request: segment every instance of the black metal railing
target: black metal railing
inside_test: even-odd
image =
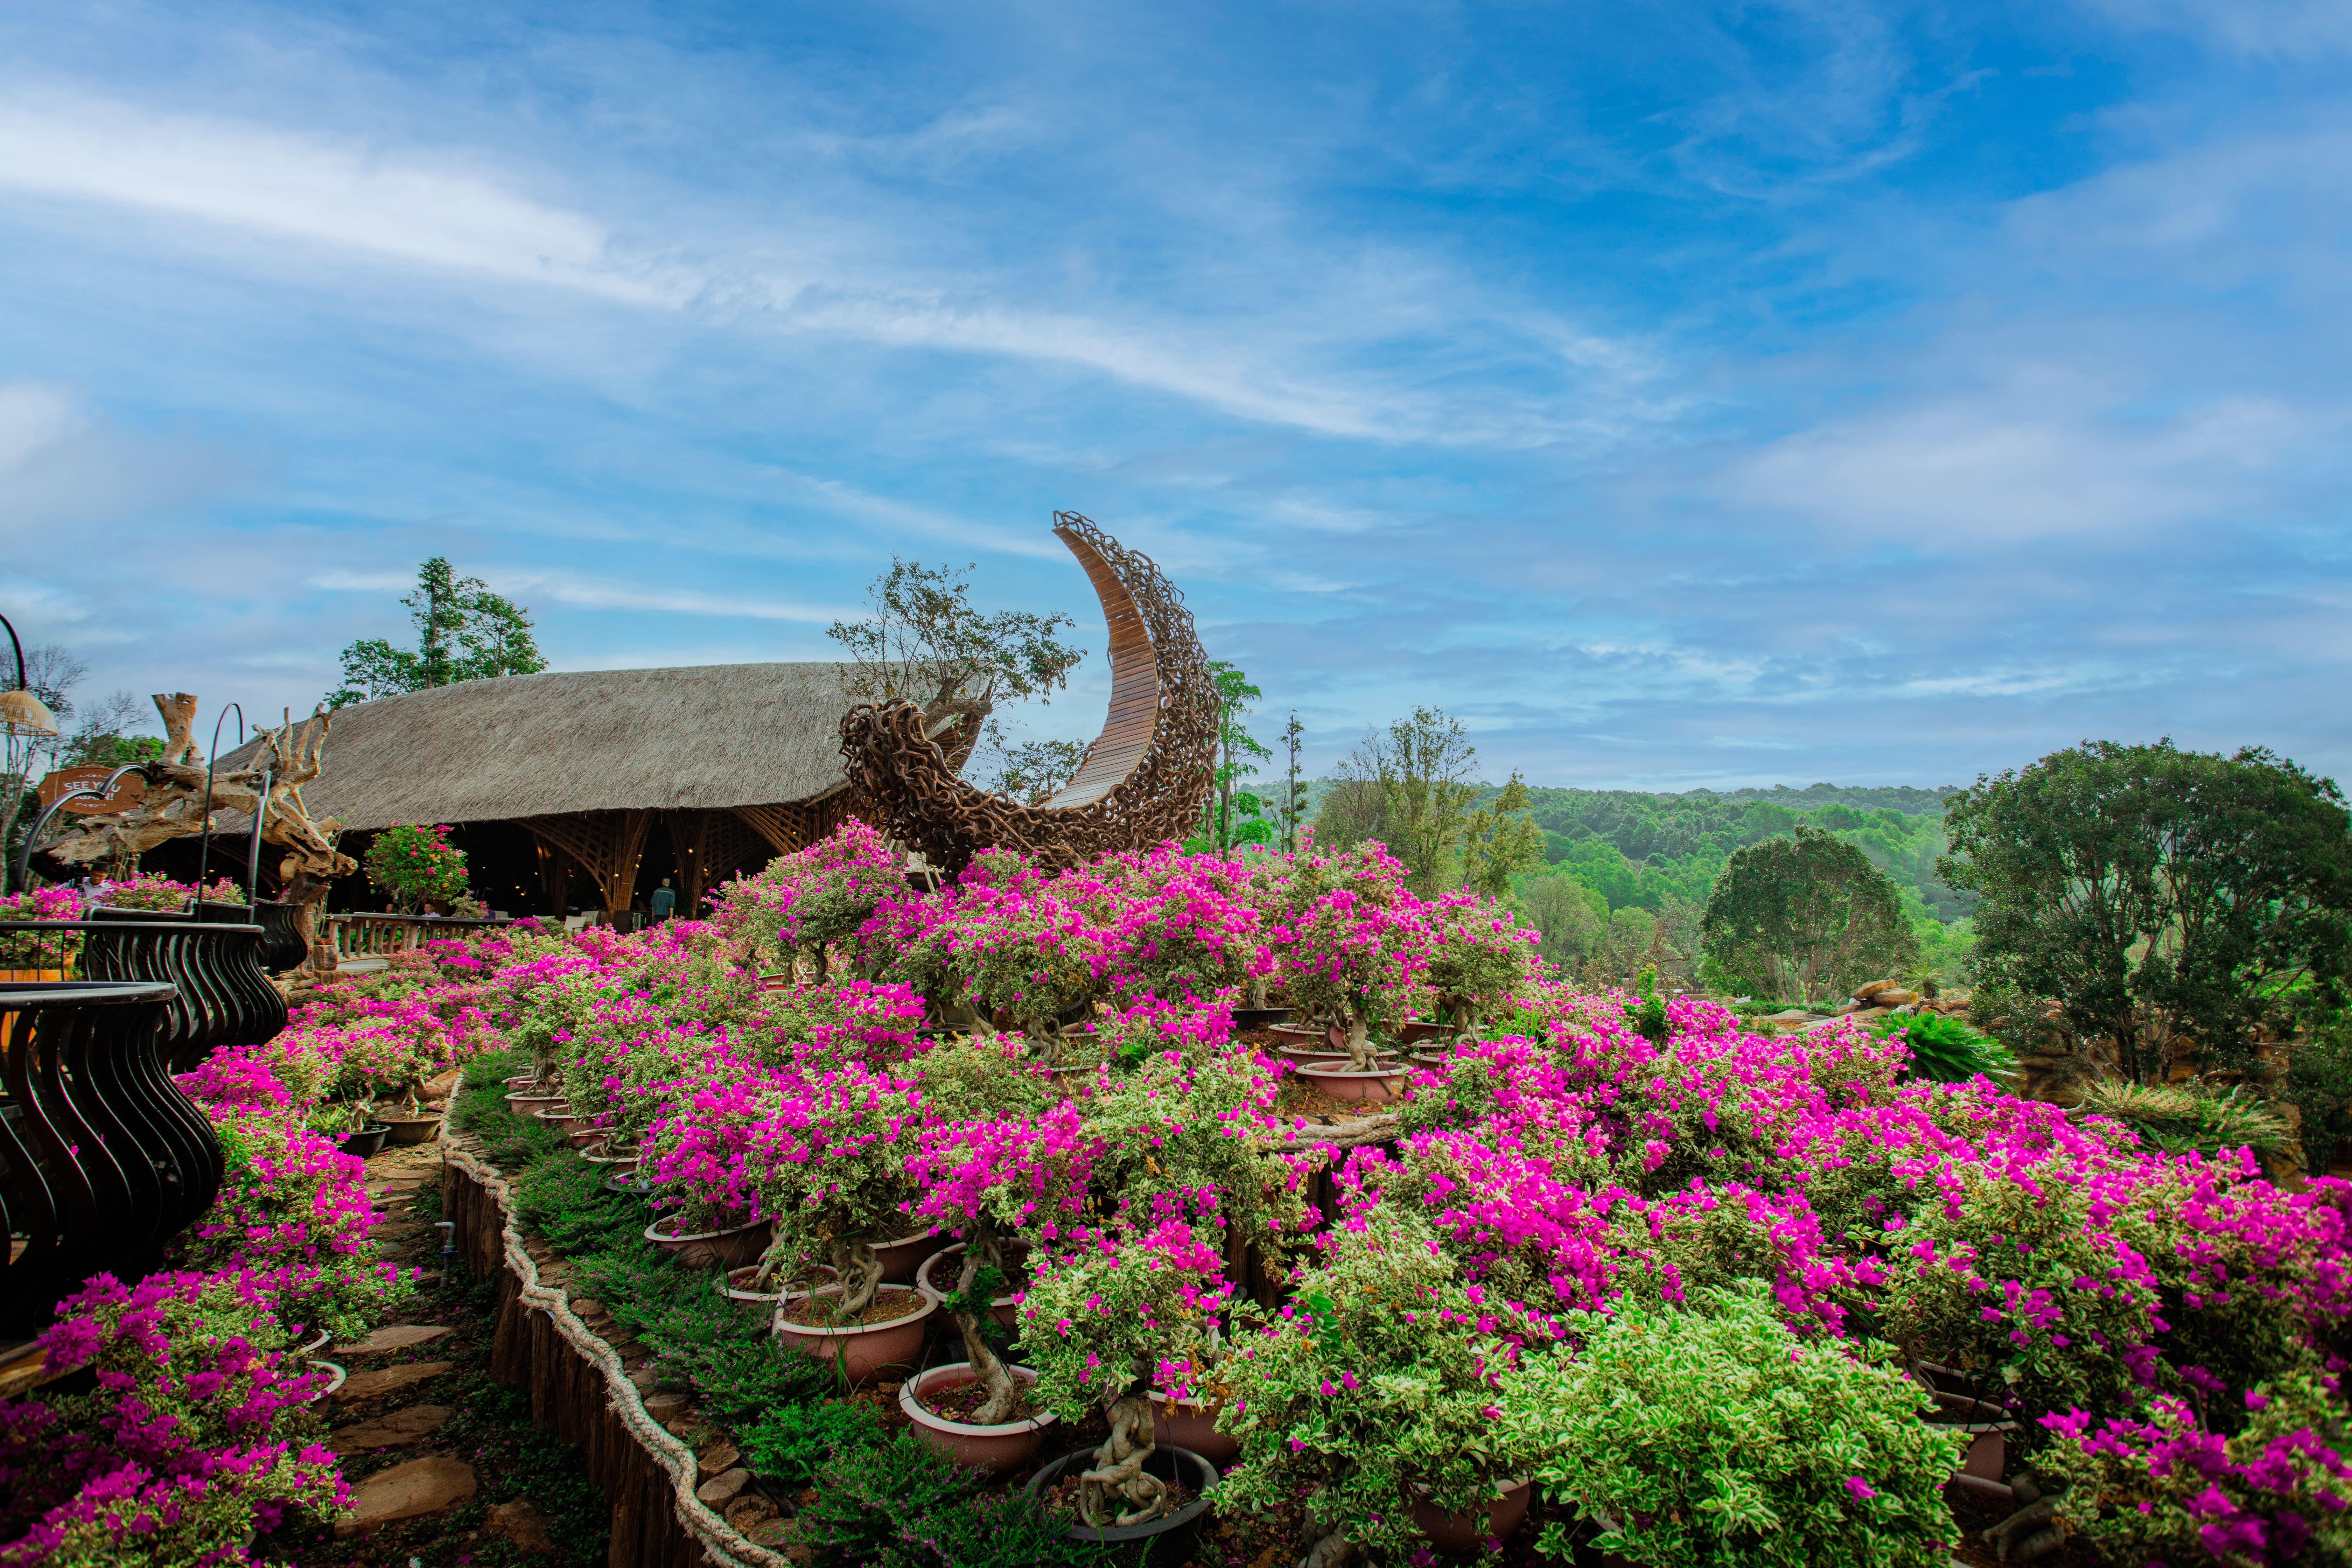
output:
[[[54,922],[0,921],[0,950],[35,950],[25,962],[0,966],[50,973],[66,953],[78,947],[75,973],[84,981],[169,983],[177,993],[167,1007],[159,1049],[171,1071],[189,1071],[217,1047],[265,1043],[287,1025],[287,1004],[261,966],[264,931],[245,906],[204,905],[201,920],[185,912],[92,909],[90,921]]]
[[[27,1336],[47,1324],[57,1302],[100,1270],[131,1281],[156,1268],[172,1238],[210,1209],[225,1173],[221,1152],[208,1122],[170,1079],[158,1047],[175,990],[165,984],[83,982],[0,982],[0,1232],[9,1243],[0,1265],[0,1336]]]

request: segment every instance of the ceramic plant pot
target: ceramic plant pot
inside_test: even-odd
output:
[[[917,1289],[936,1301],[940,1301],[953,1289],[961,1266],[964,1244],[955,1243],[929,1256],[919,1268],[915,1281]],[[1017,1326],[1017,1299],[1013,1293],[992,1298],[991,1315],[1001,1327],[1013,1331]]]
[[[1286,1024],[1294,1010],[1286,1006],[1269,1006],[1261,1008],[1235,1008],[1233,1015],[1235,1029],[1241,1031]]]
[[[772,1322],[775,1337],[785,1345],[820,1363],[837,1367],[852,1384],[866,1384],[889,1369],[902,1370],[915,1366],[920,1358],[929,1316],[939,1309],[936,1300],[910,1286],[882,1285],[877,1299],[903,1298],[907,1310],[901,1315],[878,1322],[835,1328],[795,1323],[785,1318],[782,1301]],[[819,1288],[812,1296],[839,1295],[838,1284]]]
[[[1441,1552],[1465,1552],[1479,1549],[1486,1539],[1507,1537],[1526,1514],[1531,1500],[1531,1479],[1495,1482],[1496,1499],[1486,1510],[1456,1513],[1443,1512],[1427,1500],[1424,1489],[1416,1486],[1412,1513],[1415,1524]]]
[[[1050,1411],[1016,1422],[989,1426],[968,1425],[932,1414],[920,1401],[924,1393],[937,1394],[971,1383],[977,1377],[970,1363],[960,1362],[928,1369],[900,1384],[899,1402],[920,1443],[959,1464],[984,1467],[995,1475],[1007,1475],[1026,1464],[1043,1444],[1045,1429],[1057,1419]],[[1037,1374],[1028,1368],[1012,1367],[1007,1369],[1017,1382],[1033,1385]]]
[[[1207,1491],[1218,1481],[1218,1468],[1195,1452],[1155,1439],[1155,1449],[1143,1460],[1145,1472],[1160,1479],[1191,1487],[1194,1499],[1176,1511],[1137,1525],[1093,1527],[1075,1520],[1066,1530],[1069,1541],[1101,1547],[1114,1562],[1181,1563],[1189,1559],[1210,1505]],[[1032,1498],[1040,1498],[1068,1473],[1091,1468],[1095,1451],[1089,1448],[1072,1451],[1041,1468],[1024,1488]]]
[[[386,1143],[393,1146],[405,1146],[421,1144],[432,1141],[437,1133],[442,1121],[440,1115],[421,1115],[417,1116],[388,1116],[383,1119],[388,1130]]]
[[[758,1306],[772,1313],[780,1301],[799,1299],[808,1293],[805,1289],[796,1289],[789,1288],[795,1283],[806,1286],[807,1281],[770,1281],[774,1289],[755,1289],[752,1283],[761,1266],[756,1263],[726,1270],[716,1286],[718,1293],[739,1303]],[[820,1287],[837,1283],[837,1272],[830,1266],[819,1265],[814,1271],[820,1278],[816,1282]]]
[[[1214,1423],[1223,1403],[1194,1398],[1180,1398],[1155,1388],[1149,1394],[1154,1417],[1154,1443],[1184,1449],[1222,1468],[1239,1458],[1239,1437],[1219,1430]]]
[[[646,1226],[644,1237],[688,1268],[730,1268],[755,1262],[764,1254],[772,1238],[772,1223],[765,1219],[743,1226],[704,1232],[678,1232],[669,1229],[672,1221],[665,1216]]]
[[[1367,1071],[1352,1070],[1344,1058],[1318,1060],[1303,1065],[1297,1069],[1301,1079],[1310,1087],[1338,1100],[1363,1103],[1385,1103],[1404,1098],[1405,1087],[1417,1069],[1402,1062]]]
[[[874,1251],[882,1269],[881,1281],[888,1284],[911,1285],[915,1280],[922,1262],[939,1248],[941,1232],[935,1227],[896,1239],[876,1244]]]
[[[370,1158],[381,1152],[388,1131],[387,1127],[381,1123],[371,1123],[360,1131],[345,1135],[340,1145],[341,1152],[363,1159]]]

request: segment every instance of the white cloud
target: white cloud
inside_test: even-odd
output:
[[[865,612],[856,606],[809,605],[762,597],[646,586],[566,574],[491,571],[498,588],[511,595],[530,594],[583,609],[649,611],[738,617],[824,625],[838,619],[855,619]]]
[[[1060,364],[1170,395],[1234,416],[1343,438],[1524,446],[1567,438],[1603,445],[1672,413],[1630,395],[1633,386],[1660,374],[1654,354],[1547,316],[1487,304],[1460,276],[1381,256],[1336,271],[1325,257],[1258,258],[1261,277],[1307,268],[1323,281],[1316,303],[1298,307],[1278,299],[1205,317],[1041,308],[1008,298],[1027,290],[989,256],[955,256],[921,276],[898,259],[905,237],[821,212],[772,214],[764,229],[742,235],[714,213],[666,208],[659,221],[670,248],[656,257],[622,240],[623,223],[529,195],[478,155],[158,110],[60,91],[17,89],[0,103],[0,190],[129,207],[266,237],[274,243],[243,262],[281,268],[285,238],[399,266],[491,277],[646,308],[873,343]],[[1549,365],[1553,394],[1504,401],[1440,391],[1425,374],[1400,379],[1365,371],[1352,357],[1395,333],[1458,343],[1465,364],[1494,357]],[[823,264],[777,258],[819,255]]]
[[[1971,543],[2156,528],[2229,517],[2261,505],[2273,467],[2311,438],[2313,414],[2263,399],[2222,399],[2168,416],[2130,417],[2115,393],[2081,385],[2071,399],[2021,376],[2019,384],[1983,394],[1833,422],[1783,438],[1735,463],[1713,487],[1725,503],[1792,515],[1843,533],[1907,542],[1932,552]]]
[[[130,205],[405,261],[560,285],[640,303],[673,302],[677,295],[638,270],[615,267],[606,229],[585,216],[530,200],[476,173],[359,143],[193,116],[171,115],[78,97],[20,93],[0,106],[0,184],[18,190]]]

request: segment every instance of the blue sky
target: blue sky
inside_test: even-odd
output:
[[[1265,737],[1296,707],[1319,768],[1371,723],[1427,702],[1465,718],[1490,775],[1599,786],[1963,781],[2086,737],[2272,747],[2331,773],[2350,769],[2345,455],[2352,408],[2352,6],[2301,3],[985,5],[152,5],[100,2],[0,10],[0,611],[92,661],[89,689],[183,689],[270,713],[329,689],[342,643],[405,629],[396,594],[434,552],[526,603],[559,669],[815,657],[889,555],[974,563],[986,601],[1077,614],[1095,655],[1073,694],[1020,717],[1036,734],[1091,732],[1108,683],[1085,580],[1046,531],[1053,508],[1080,510],[1154,555],[1191,596],[1207,646],[1262,684]]]

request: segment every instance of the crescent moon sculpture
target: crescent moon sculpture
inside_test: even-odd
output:
[[[842,720],[842,754],[861,816],[953,875],[982,847],[1019,848],[1056,868],[1181,837],[1197,822],[1213,785],[1218,702],[1214,682],[1181,595],[1147,556],[1129,549],[1078,513],[1056,512],[1054,530],[1084,567],[1098,596],[1109,631],[1113,682],[1108,722],[1068,784],[1041,805],[1029,805],[976,788],[959,776],[959,762],[926,735],[921,708],[905,700],[857,704]]]

